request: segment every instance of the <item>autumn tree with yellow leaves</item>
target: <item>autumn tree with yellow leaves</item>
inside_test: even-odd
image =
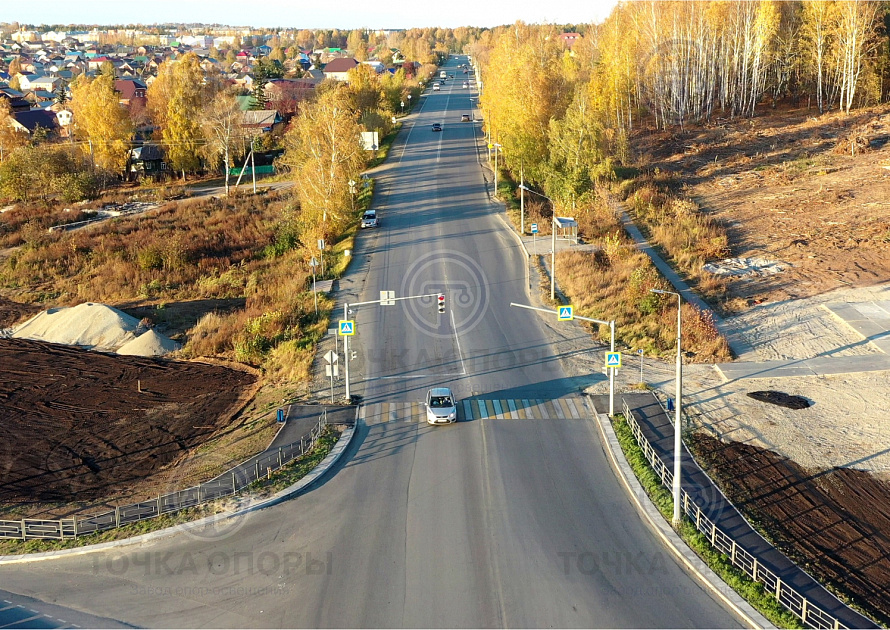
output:
[[[216,87],[213,83],[205,84],[199,58],[193,53],[189,53],[178,59],[168,60],[161,64],[157,78],[147,92],[147,105],[151,118],[161,129],[161,138],[167,159],[174,170],[181,172],[184,180],[186,173],[196,170],[201,164],[200,158],[204,142],[204,137],[201,126],[201,114],[204,104],[212,100]]]
[[[118,93],[114,90],[114,77],[107,74],[100,74],[92,79],[82,74],[71,86],[71,100],[69,105],[73,114],[75,136],[82,141],[82,151],[91,157],[96,167],[114,173],[123,174],[126,168],[134,132],[134,128],[127,109],[120,105]]]
[[[347,85],[323,93],[316,101],[306,105],[285,136],[285,160],[291,167],[301,208],[300,229],[304,242],[313,243],[319,238],[325,238],[340,231],[349,221],[352,202],[349,180],[357,181],[365,164],[365,155],[360,143],[361,126],[358,121],[359,113],[355,110]]]

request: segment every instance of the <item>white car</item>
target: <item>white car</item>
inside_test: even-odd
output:
[[[376,211],[370,210],[364,213],[362,217],[361,224],[361,228],[379,227],[379,220]]]
[[[427,420],[428,424],[433,424],[454,423],[457,419],[457,411],[456,402],[452,392],[449,388],[444,387],[434,388],[429,390],[426,398]]]
[[[468,82],[463,82],[462,87],[464,89],[468,89],[469,87],[469,86]]]

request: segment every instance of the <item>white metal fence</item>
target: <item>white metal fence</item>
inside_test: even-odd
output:
[[[741,547],[728,535],[717,527],[701,508],[699,508],[685,491],[681,491],[681,506],[686,515],[692,520],[697,530],[707,537],[713,547],[728,557],[734,566],[741,570],[750,578],[764,585],[765,589],[774,595],[778,601],[810,627],[822,629],[833,629],[846,628],[839,620],[820,609],[792,588],[782,582],[781,578],[769,569],[760,564],[757,558]],[[622,401],[624,416],[643,453],[660,479],[663,486],[672,489],[673,472],[663,462],[644,435],[626,401]]]
[[[97,515],[54,520],[43,519],[0,520],[0,539],[67,539],[103,531],[192,507],[211,501],[233,495],[249,485],[271,474],[296,459],[315,446],[327,423],[326,410],[308,435],[293,443],[274,449],[270,449],[233,468],[212,480],[186,489],[172,492],[147,501],[119,507]]]

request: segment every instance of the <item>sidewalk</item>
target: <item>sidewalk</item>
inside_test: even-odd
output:
[[[719,332],[725,336],[734,355],[740,360],[753,361],[757,360],[757,354],[753,347],[736,331],[729,328],[724,321],[705,301],[700,298],[668,263],[664,261],[633,222],[631,218],[620,202],[613,201],[610,197],[610,203],[619,215],[625,230],[635,242],[638,249],[648,256],[658,270],[676,290],[684,300],[694,305],[701,310],[711,312]]]
[[[757,557],[759,562],[779,576],[783,584],[789,586],[827,614],[837,618],[845,626],[851,628],[877,628],[876,624],[845,605],[783,554],[774,548],[753,529],[733,505],[726,499],[713,482],[699,467],[685,448],[682,459],[682,487],[695,502],[721,530],[736,541],[738,545]],[[644,434],[663,462],[672,470],[674,432],[672,422],[651,393],[622,395],[639,423]],[[608,395],[591,396],[597,410],[608,409]]]

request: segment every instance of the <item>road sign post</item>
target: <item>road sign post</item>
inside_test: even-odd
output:
[[[644,353],[643,349],[639,349],[638,352],[640,359],[640,381],[641,385],[644,382],[643,377],[643,367]]]
[[[533,238],[533,248],[534,256],[537,257],[536,244],[536,236],[538,232],[538,223],[531,223],[531,231]]]
[[[566,318],[565,322],[569,319],[576,319],[610,326],[610,352],[614,353],[615,347],[615,324],[614,320],[608,321],[584,317],[575,315],[572,310],[570,318]],[[609,417],[614,416],[614,392],[615,366],[609,369],[610,386],[609,391]],[[560,321],[564,321],[559,310],[546,309],[522,304],[511,303],[510,306],[549,313],[557,315]],[[615,353],[618,354],[618,361],[620,367],[620,353]],[[570,309],[573,307],[561,307],[561,309]]]
[[[330,377],[330,388],[331,402],[333,405],[334,399],[334,377],[339,375],[338,356],[335,352],[329,351],[324,355],[326,363],[326,375]]]

